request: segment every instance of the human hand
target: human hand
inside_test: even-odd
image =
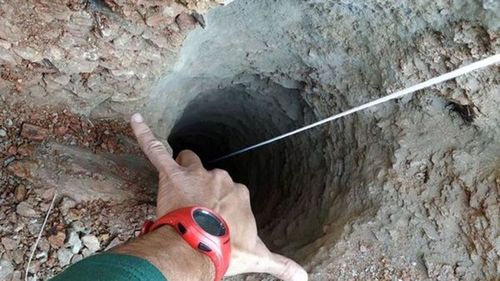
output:
[[[226,276],[255,272],[271,274],[285,281],[304,281],[309,280],[306,271],[299,265],[290,259],[271,252],[257,235],[257,229],[255,220],[250,204],[249,192],[246,186],[234,182],[226,171],[218,169],[208,171],[204,168],[200,159],[194,152],[186,150],[180,152],[175,161],[161,142],[157,140],[151,130],[145,123],[140,114],[134,114],[131,121],[131,125],[141,148],[149,159],[159,172],[159,188],[157,198],[157,209],[156,213],[158,218],[173,210],[189,206],[201,206],[211,209],[223,217],[229,226],[231,243],[232,248],[230,265]]]

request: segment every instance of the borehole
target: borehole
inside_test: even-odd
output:
[[[302,99],[298,89],[287,89],[278,85],[259,81],[260,88],[243,83],[220,89],[210,90],[196,94],[192,101],[188,103],[172,130],[168,140],[176,154],[183,149],[191,149],[201,157],[208,169],[219,168],[227,170],[235,181],[247,185],[250,190],[253,209],[264,240],[272,249],[278,249],[284,246],[282,238],[289,242],[287,246],[299,246],[311,242],[321,234],[321,222],[316,218],[320,208],[305,210],[301,204],[307,203],[300,197],[310,197],[323,190],[325,177],[323,150],[319,130],[312,130],[300,136],[286,139],[244,154],[214,163],[206,163],[213,159],[248,145],[253,144],[306,124],[313,120],[311,109]]]

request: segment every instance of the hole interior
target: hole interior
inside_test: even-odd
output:
[[[246,184],[250,191],[252,207],[263,239],[273,250],[280,249],[286,245],[298,247],[315,239],[321,234],[320,221],[316,218],[320,208],[307,210],[305,215],[303,205],[309,202],[300,199],[311,194],[311,185],[321,185],[313,192],[318,192],[324,188],[324,169],[320,169],[323,151],[319,141],[319,129],[310,130],[299,137],[291,137],[240,155],[211,164],[206,164],[211,160],[241,148],[267,139],[310,123],[314,120],[311,110],[302,98],[298,89],[288,89],[272,83],[262,82],[267,86],[255,88],[243,83],[225,88],[201,92],[187,105],[172,130],[168,140],[174,151],[174,157],[183,149],[190,149],[198,154],[208,169],[220,168],[228,171],[235,182]]]

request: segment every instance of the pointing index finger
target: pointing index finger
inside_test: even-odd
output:
[[[140,146],[142,150],[158,171],[167,173],[168,175],[174,169],[178,168],[177,164],[169,153],[164,145],[158,140],[156,138],[151,130],[144,121],[142,115],[136,112],[131,118],[131,126]]]

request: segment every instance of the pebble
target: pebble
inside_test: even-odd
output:
[[[46,200],[51,200],[53,197],[56,190],[55,188],[47,188],[49,189],[45,189],[42,193],[42,198]]]
[[[76,206],[76,202],[73,200],[67,197],[64,197],[61,201],[60,206],[59,204],[60,210],[61,210],[63,215],[67,215],[68,211]]]
[[[85,248],[82,250],[82,253],[83,257],[87,257],[93,254],[89,249]]]
[[[7,132],[3,129],[0,129],[0,137],[4,138],[5,137],[7,136]]]
[[[98,239],[95,235],[86,235],[82,237],[83,244],[89,249],[92,254],[100,249],[100,243]]]
[[[365,253],[368,251],[367,247],[363,245],[360,245],[360,249],[359,247],[360,252]]]
[[[115,237],[109,244],[106,248],[105,250],[108,250],[122,243],[122,241],[118,238],[120,237]]]
[[[57,248],[61,248],[64,244],[64,243],[66,236],[64,232],[58,232],[57,234],[49,236],[48,239],[49,244],[54,247]]]
[[[40,222],[35,221],[37,220],[32,220],[31,222],[26,225],[28,226],[26,226],[28,230],[31,235],[37,235],[39,233],[42,223]]]
[[[12,127],[13,125],[13,121],[10,119],[6,119],[4,123],[4,125],[8,128]]]
[[[7,280],[7,277],[11,278],[10,277],[10,276],[14,271],[14,267],[11,262],[5,259],[1,259],[3,260],[0,260],[0,280]]]
[[[82,247],[82,243],[77,232],[76,231],[72,231],[69,236],[68,242],[67,243],[71,248],[73,254],[75,254],[79,253]]]
[[[7,149],[7,153],[10,155],[14,155],[17,154],[17,146],[13,145],[12,145]]]
[[[23,144],[17,148],[17,153],[20,155],[25,157],[30,156],[33,154],[33,150],[34,150],[33,146],[28,144]]]
[[[22,276],[22,272],[18,270],[16,270],[15,272],[14,270],[11,281],[21,281],[22,279],[21,280]]]
[[[75,221],[71,223],[71,229],[75,231],[75,232],[88,234],[88,230],[81,221]]]
[[[73,256],[71,260],[72,265],[73,264],[83,259],[83,255],[79,254],[77,254]]]
[[[20,185],[17,186],[15,190],[15,198],[16,202],[20,202],[24,200],[27,193],[27,189],[25,185],[20,184]]]
[[[3,161],[3,166],[5,167],[10,166],[8,165],[16,160],[16,157],[15,156],[11,156],[7,158]]]
[[[191,30],[195,28],[197,23],[196,19],[194,18],[190,15],[186,13],[180,13],[176,18],[176,22],[179,27],[181,30],[182,31],[187,31]]]
[[[47,238],[43,237],[44,238],[41,238],[39,243],[38,245],[38,249],[39,249],[44,252],[48,252],[50,249],[50,244]]]
[[[72,251],[70,249],[64,248],[62,248],[57,251],[57,256],[59,261],[59,265],[62,267],[63,267],[69,264],[73,255]]]
[[[31,205],[24,201],[18,204],[16,208],[16,213],[17,213],[22,216],[27,217],[38,217],[38,213],[35,211]]]
[[[16,264],[20,264],[24,263],[24,256],[25,252],[21,251],[12,251],[12,258],[15,263]]]
[[[34,125],[26,123],[24,123],[21,130],[21,136],[27,139],[37,141],[42,141],[49,137],[49,131],[46,129],[39,126]]]
[[[3,237],[2,239],[1,237],[1,242],[5,249],[10,250],[12,250],[18,247],[18,242],[17,242],[13,239],[7,237]]]

